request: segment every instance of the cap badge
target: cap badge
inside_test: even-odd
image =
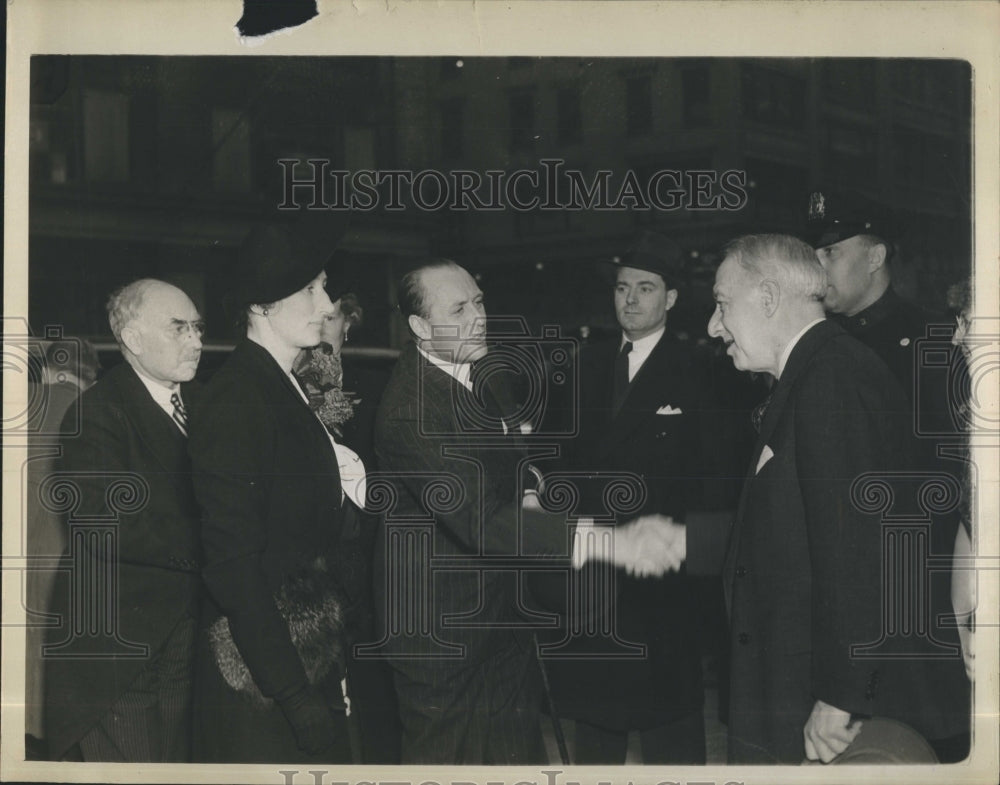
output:
[[[825,198],[822,192],[813,192],[810,196],[809,214],[808,215],[809,219],[821,219],[825,218]]]

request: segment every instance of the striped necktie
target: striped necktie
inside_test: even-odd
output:
[[[188,420],[188,416],[183,404],[178,393],[174,392],[171,396],[170,401],[173,407],[172,418],[185,436],[188,436],[187,428]]]

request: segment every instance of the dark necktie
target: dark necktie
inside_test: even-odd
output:
[[[762,423],[768,407],[771,401],[772,394],[770,393],[751,411],[751,422],[756,432],[760,432]]]
[[[616,358],[614,370],[613,402],[613,409],[616,414],[623,402],[629,386],[629,361],[628,357],[632,350],[633,346],[632,342],[626,341],[621,348]]]
[[[170,401],[173,407],[172,418],[178,426],[183,434],[187,437],[187,432],[188,416],[185,408],[177,392],[171,395]]]

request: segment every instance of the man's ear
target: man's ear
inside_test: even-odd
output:
[[[665,310],[668,311],[673,308],[676,303],[678,296],[678,291],[675,289],[669,289],[666,293],[666,303]]]
[[[759,289],[761,300],[765,315],[769,318],[773,316],[780,304],[780,287],[775,279],[765,279],[759,283]]]
[[[868,269],[870,274],[873,274],[885,265],[887,255],[887,250],[885,245],[881,243],[874,243],[868,247]]]
[[[427,340],[431,338],[431,328],[428,322],[423,318],[415,314],[411,314],[408,318],[408,324],[411,331],[418,337],[423,340]]]
[[[131,326],[125,326],[120,332],[121,340],[125,347],[132,354],[137,356],[141,354],[142,348],[141,331]]]

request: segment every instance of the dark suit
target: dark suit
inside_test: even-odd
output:
[[[342,496],[338,464],[326,431],[285,372],[267,351],[251,340],[243,340],[212,378],[192,419],[190,448],[195,490],[203,515],[204,580],[209,593],[198,650],[195,752],[198,760],[221,762],[348,762],[351,757],[339,684],[351,613],[351,596],[346,589],[356,553],[341,544]],[[207,630],[222,614],[227,617],[232,639],[259,692],[268,699],[290,695],[308,684],[306,653],[293,644],[288,622],[275,597],[285,590],[289,599],[288,615],[310,617],[330,643],[329,650],[309,652],[316,664],[331,665],[315,686],[324,695],[341,728],[326,752],[311,756],[299,751],[293,729],[276,703],[253,700],[230,686],[224,677],[218,653],[211,647]],[[340,596],[335,616],[342,616],[348,624],[342,629],[318,602],[332,585]]]
[[[98,655],[114,651],[119,657],[47,658],[46,682],[47,735],[50,757],[60,759],[75,742],[92,733],[101,737],[98,755],[127,760],[184,761],[189,755],[191,673],[194,617],[200,585],[197,519],[184,436],[128,365],[123,362],[82,395],[81,434],[66,439],[64,457],[57,467],[61,471],[90,473],[88,478],[75,480],[81,496],[70,517],[117,515],[117,613],[115,617],[118,638],[127,644],[113,644],[104,636],[75,639],[61,654]],[[70,579],[83,580],[84,575],[61,574],[54,597],[54,608],[65,624],[48,638],[53,645],[69,637],[69,621],[81,622],[71,613]],[[109,492],[109,475],[137,474],[148,487],[148,500],[133,510],[126,496]],[[195,388],[183,384],[182,395],[188,407],[195,403]],[[101,571],[101,556],[91,555],[85,560]],[[136,644],[149,647],[146,657],[134,657]],[[95,612],[95,608],[83,608],[85,615]]]
[[[509,569],[479,570],[474,562],[482,556],[516,556],[520,529],[520,553],[535,555],[566,554],[569,531],[563,517],[540,513],[521,523],[518,478],[519,447],[513,436],[505,437],[501,431],[478,432],[467,414],[480,410],[469,391],[441,369],[426,361],[412,344],[404,349],[389,381],[376,416],[375,450],[393,497],[376,550],[376,606],[387,636],[379,650],[394,668],[403,729],[402,763],[529,764],[545,762],[537,706],[540,695],[531,638],[511,627],[517,624],[517,575]],[[411,549],[403,565],[393,559],[391,528],[396,520],[428,528],[427,550]],[[394,597],[422,607],[432,634],[421,634],[421,627],[390,633],[400,621]],[[445,559],[465,561],[466,570],[443,570]],[[434,491],[437,481],[446,484],[455,495]],[[476,625],[456,623],[455,616],[465,614]],[[427,561],[432,553],[436,560],[432,571]],[[433,589],[423,593],[424,580]]]
[[[555,659],[546,664],[559,714],[620,735],[620,755],[604,760],[595,749],[581,749],[579,727],[577,762],[625,762],[625,731],[650,729],[692,717],[690,733],[677,740],[677,748],[669,752],[661,742],[644,745],[644,762],[704,763],[704,741],[702,721],[703,696],[698,589],[684,571],[659,578],[633,578],[620,568],[614,574],[616,627],[619,638],[645,646],[645,654],[639,659],[609,659],[609,640],[591,637],[578,639],[560,656],[588,657],[582,660]],[[662,513],[682,523],[689,508],[697,505],[701,471],[699,428],[704,391],[690,352],[670,333],[665,331],[633,378],[618,412],[613,409],[613,370],[621,341],[617,340],[587,347],[581,356],[580,432],[570,449],[570,467],[585,474],[598,473],[593,482],[581,478],[584,513],[606,516],[600,474],[629,472],[641,479],[647,496],[642,508],[628,515]],[[608,569],[601,564],[584,567],[588,571]],[[680,413],[657,414],[668,406]]]
[[[851,317],[833,317],[848,333],[870,348],[883,360],[902,387],[911,404],[913,433],[920,435],[917,454],[920,464],[928,472],[949,477],[964,487],[966,483],[966,467],[961,463],[938,455],[939,446],[946,442],[962,444],[964,437],[953,425],[953,412],[961,406],[961,391],[957,396],[948,384],[948,378],[935,372],[930,363],[931,351],[921,358],[920,340],[928,341],[931,325],[942,326],[943,318],[906,301],[889,288],[875,303]],[[929,677],[920,689],[933,695],[933,703],[949,716],[969,716],[971,686],[967,679],[959,682],[948,676],[942,678]],[[930,628],[935,638],[951,638],[952,628],[938,622],[952,615],[951,592],[951,570],[936,570],[930,577]],[[935,517],[931,532],[930,550],[937,556],[950,557],[953,553],[956,531],[962,520],[963,505]],[[968,749],[968,730],[966,725],[958,737],[946,742],[939,736],[931,737],[939,757],[944,763],[964,759]],[[955,356],[954,378],[966,378],[964,355],[959,351]],[[942,733],[946,727],[956,727],[954,722],[937,723],[933,732]],[[927,346],[940,354],[941,338]]]
[[[811,327],[791,351],[763,420],[726,557],[724,583],[732,628],[729,754],[731,763],[800,763],[804,756],[803,729],[816,699],[853,714],[901,718],[929,736],[938,707],[924,700],[921,680],[906,672],[913,663],[851,657],[851,647],[880,640],[883,603],[882,591],[883,527],[878,513],[864,512],[852,493],[852,482],[863,473],[910,469],[909,409],[901,389],[878,357],[828,320]]]

